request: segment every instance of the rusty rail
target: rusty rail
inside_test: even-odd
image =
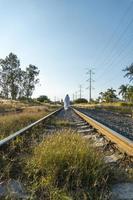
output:
[[[98,132],[102,133],[107,139],[108,140],[109,140],[116,144],[121,151],[129,155],[129,156],[133,156],[133,141],[132,141],[129,139],[116,132],[95,120],[90,117],[89,117],[81,112],[74,108],[73,107],[74,112],[78,115],[88,123],[96,129],[98,130]]]

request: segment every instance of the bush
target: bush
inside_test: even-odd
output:
[[[88,103],[88,101],[87,100],[83,98],[78,98],[80,99],[77,99],[73,102],[76,103]]]
[[[38,97],[37,100],[38,101],[40,102],[44,102],[49,103],[50,101],[50,100],[46,95],[42,95]]]
[[[120,106],[130,107],[133,107],[133,103],[127,102],[122,102],[121,101]]]
[[[38,198],[42,197],[47,200],[64,199],[68,200],[95,199],[103,199],[103,187],[105,190],[106,180],[109,175],[109,171],[108,167],[104,164],[102,156],[89,144],[89,142],[80,135],[75,133],[66,132],[61,134],[56,134],[52,136],[48,136],[40,145],[35,148],[32,158],[28,161],[27,168],[28,175],[30,176],[32,191],[34,191],[34,198]]]

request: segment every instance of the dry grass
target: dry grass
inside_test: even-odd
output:
[[[23,137],[17,137],[17,139],[11,143],[9,148],[5,150],[4,154],[0,150],[0,182],[11,179],[19,180],[23,184],[30,199],[39,200],[37,199],[46,200],[107,200],[106,192],[111,180],[114,180],[114,171],[108,166],[104,163],[103,159],[103,155],[96,150],[90,143],[79,134],[75,133],[69,129],[69,131],[65,130],[59,133],[57,132],[51,136],[43,136],[43,127],[39,126],[32,129],[32,131],[27,134],[24,134]],[[4,197],[2,198],[8,200],[12,199],[9,195],[9,198]],[[116,178],[116,170],[115,172],[115,180]]]
[[[69,121],[71,120],[59,119],[55,117],[54,118],[54,119],[50,121],[51,126],[52,125],[55,125],[57,127],[65,127],[63,128],[67,127],[71,127],[74,126],[74,122],[70,121],[72,122]]]
[[[29,190],[32,191],[32,199],[59,200],[82,200],[89,200],[93,199],[98,200],[103,200],[106,192],[106,187],[109,182],[109,179],[111,179],[111,171],[104,162],[102,156],[80,135],[70,131],[68,132],[62,133],[47,137],[41,144],[34,149],[32,157],[27,161],[27,168],[26,166],[27,175],[30,181],[29,186]]]
[[[57,109],[55,108],[60,107],[60,105],[51,104],[47,103],[41,103],[34,100],[35,101],[28,102],[30,101],[26,101],[10,100],[4,100],[0,99],[0,113],[9,112],[11,111],[15,111],[19,109],[23,109],[29,107],[39,107],[43,106],[43,107],[45,106],[46,108],[50,108]]]
[[[14,111],[18,109],[22,109],[20,108],[26,107],[29,105],[24,103],[23,103],[19,101],[9,100],[0,100],[0,112],[13,111]]]
[[[76,104],[73,106],[86,109],[99,109],[111,111],[121,113],[121,114],[125,114],[132,115],[133,107],[133,103],[115,102],[117,103],[109,103],[93,104]]]
[[[35,106],[33,107],[29,107],[25,108],[23,112],[18,114],[11,114],[3,116],[0,116],[0,139],[1,139],[8,136],[9,135],[32,123],[46,115],[51,112],[55,110],[56,109],[50,108],[52,107],[47,108],[46,106]]]

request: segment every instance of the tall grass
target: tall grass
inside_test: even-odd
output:
[[[30,101],[24,100],[26,101],[12,100],[4,100],[0,99],[0,113],[16,111],[17,110],[29,107],[38,107],[36,106],[40,107],[38,106],[42,107],[41,106],[45,107],[44,106],[49,109],[50,108],[57,109],[55,108],[60,107],[60,105],[55,104],[57,105],[46,103],[41,103],[37,101],[34,100]]]
[[[29,105],[24,103],[23,102],[11,100],[0,100],[0,112],[13,111],[14,111],[23,107],[27,107]]]
[[[58,200],[82,200],[97,200],[104,199],[107,183],[109,182],[111,174],[109,168],[105,164],[101,155],[89,144],[87,140],[80,135],[69,131],[64,133],[56,134],[52,136],[48,136],[41,144],[34,149],[31,159],[27,161],[27,175],[30,181],[30,190],[32,190],[33,199]]]
[[[55,109],[51,108],[49,108],[41,106],[42,107],[36,106],[38,107],[29,107],[25,108],[23,112],[18,114],[12,114],[4,116],[0,116],[0,139],[1,139],[8,136],[9,135],[34,122],[42,117],[43,117]]]

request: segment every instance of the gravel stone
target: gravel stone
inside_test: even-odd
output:
[[[113,185],[112,190],[111,200],[133,200],[133,183],[120,183]]]
[[[113,112],[103,110],[87,109],[83,109],[81,108],[77,110],[79,110],[83,112],[85,114],[100,122],[106,126],[107,126],[115,131],[128,138],[132,140],[133,142],[133,118],[120,114]]]

